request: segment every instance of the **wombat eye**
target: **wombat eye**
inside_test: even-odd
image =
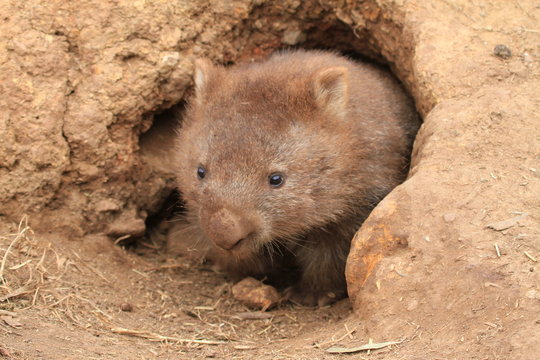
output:
[[[273,173],[268,177],[269,183],[272,187],[277,188],[283,185],[284,181],[285,180],[283,175],[279,173]]]
[[[199,179],[203,179],[205,177],[206,173],[206,169],[204,167],[200,166],[199,166],[197,170],[197,175]]]

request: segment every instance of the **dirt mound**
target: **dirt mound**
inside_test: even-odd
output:
[[[196,1],[180,4],[151,1],[119,2],[103,0],[90,2],[2,1],[0,28],[0,107],[0,262],[0,355],[24,358],[334,358],[326,349],[334,345],[352,347],[372,342],[399,341],[370,354],[369,358],[414,358],[535,359],[540,351],[539,224],[540,164],[540,94],[540,50],[538,43],[540,8],[532,1],[477,4],[466,1],[399,2],[387,1]],[[424,120],[415,145],[410,176],[377,207],[355,238],[346,271],[351,299],[321,310],[285,306],[257,316],[233,300],[228,280],[194,258],[178,243],[166,248],[159,236],[132,242],[160,220],[174,198],[174,183],[166,150],[176,124],[171,119],[173,104],[180,111],[191,86],[192,58],[205,57],[224,64],[258,58],[286,46],[335,49],[353,56],[366,56],[389,65],[411,93]],[[18,222],[26,213],[31,222]]]

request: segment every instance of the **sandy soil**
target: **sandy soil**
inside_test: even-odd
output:
[[[29,228],[23,227],[7,237],[12,245],[5,264],[5,288],[9,289],[8,296],[15,295],[2,305],[0,329],[3,333],[2,350],[14,359],[57,359],[104,358],[108,359],[175,358],[289,358],[313,354],[324,356],[325,350],[346,334],[344,343],[354,341],[356,322],[348,317],[351,313],[350,301],[344,300],[331,307],[316,309],[303,308],[288,304],[266,313],[257,312],[242,305],[231,296],[231,283],[208,266],[181,256],[172,257],[167,252],[144,239],[129,250],[112,244],[106,237],[87,237],[82,243],[53,235],[35,237]],[[269,318],[249,320],[241,317],[255,313]]]
[[[331,346],[350,348],[370,343],[399,342],[377,350],[363,351],[351,357],[370,359],[537,359],[540,352],[540,94],[540,9],[534,1],[371,1],[196,1],[176,4],[151,1],[10,2],[0,3],[0,167],[0,357],[19,359],[249,359],[328,359],[350,357],[328,353]],[[330,48],[386,62],[412,95],[424,122],[416,140],[409,179],[380,203],[355,238],[346,270],[350,297],[328,308],[308,309],[287,304],[260,315],[267,318],[246,321],[244,312],[251,312],[232,297],[230,281],[176,245],[146,236],[150,219],[159,215],[174,187],[173,177],[163,164],[171,159],[150,144],[170,142],[171,123],[162,111],[184,101],[191,85],[192,57],[206,57],[223,64],[257,58],[284,46]]]

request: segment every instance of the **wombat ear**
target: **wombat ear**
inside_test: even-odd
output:
[[[343,116],[348,102],[348,70],[344,67],[334,67],[318,71],[314,76],[313,89],[316,102],[319,107],[335,115]]]

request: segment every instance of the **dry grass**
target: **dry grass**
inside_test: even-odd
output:
[[[64,279],[65,275],[72,266],[79,271],[85,266],[81,261],[77,262],[57,252],[51,243],[45,243],[37,239],[28,223],[28,219],[25,215],[17,226],[5,235],[0,236],[0,254],[1,258],[0,269],[0,309],[7,311],[22,311],[34,307],[49,311],[57,317],[60,321],[65,322],[67,318],[75,325],[83,327],[89,327],[73,310],[74,303],[90,309],[90,313],[97,313],[106,318],[111,318],[100,310],[90,301],[77,294],[77,285],[67,283]]]
[[[0,269],[0,308],[7,310],[15,309],[16,305],[26,307],[35,304],[38,293],[46,278],[47,270],[43,265],[47,250],[46,249],[39,255],[32,229],[28,225],[28,220],[26,216],[19,223],[17,228],[5,235],[0,236],[0,254],[1,258]],[[14,300],[26,297],[32,293],[31,302],[25,301],[20,301],[14,302]]]
[[[65,248],[59,249],[42,239],[35,238],[26,216],[18,224],[13,226],[0,236],[0,316],[16,319],[20,312],[32,308],[41,316],[54,319],[59,323],[91,331],[95,334],[114,334],[121,337],[131,336],[153,342],[161,342],[170,347],[217,345],[228,344],[249,347],[255,339],[243,339],[235,332],[241,322],[243,327],[254,329],[250,333],[257,339],[263,338],[272,339],[270,333],[276,329],[271,319],[261,318],[265,323],[261,331],[261,325],[241,320],[243,312],[237,317],[238,310],[231,312],[231,299],[224,294],[225,286],[219,286],[210,305],[203,299],[188,308],[179,310],[192,318],[192,321],[177,324],[172,334],[163,334],[163,330],[154,332],[146,327],[155,327],[150,323],[141,323],[142,328],[126,326],[115,311],[95,297],[100,290],[84,288],[77,280],[92,278],[93,283],[101,280],[114,289],[115,279],[109,279],[110,274],[104,272],[83,259],[77,252]],[[142,277],[143,287],[149,288],[149,283],[155,284],[161,272],[185,271],[188,266],[184,264],[173,263],[147,267],[145,270],[130,269]],[[173,295],[157,289],[158,299],[150,298],[145,300],[152,305],[150,312],[165,320],[170,314],[170,309],[176,307]],[[4,319],[4,326],[12,326]],[[191,284],[193,280],[186,282]],[[154,296],[155,292],[148,296]]]
[[[35,238],[34,233],[28,224],[28,219],[26,215],[12,231],[0,236],[0,254],[1,258],[0,269],[0,308],[4,311],[16,311],[12,314],[34,307],[50,313],[63,323],[68,322],[78,327],[87,328],[91,327],[89,316],[81,316],[85,314],[91,314],[100,324],[113,318],[100,309],[91,301],[78,294],[78,285],[63,279],[72,267],[79,272],[88,270],[106,281],[109,281],[104,275],[79,259],[72,259],[57,251],[51,243],[45,243]]]
[[[46,244],[37,240],[25,216],[15,228],[9,229],[7,234],[0,236],[0,315],[16,317],[18,312],[34,307],[51,314],[60,322],[73,325],[85,329],[93,328],[97,332],[106,333],[110,332],[122,335],[128,335],[147,339],[151,341],[162,341],[170,343],[221,344],[226,342],[201,339],[185,339],[175,336],[160,335],[146,330],[130,329],[124,329],[117,324],[113,315],[102,309],[93,301],[83,296],[78,285],[63,278],[71,267],[81,273],[90,273],[109,283],[113,282],[100,271],[84,261],[77,253],[73,251],[74,258],[67,257],[65,253],[58,253],[50,243]],[[179,268],[184,265],[173,264],[150,268],[147,272]],[[220,338],[226,338],[229,336],[220,331]],[[147,278],[148,273],[141,273]]]
[[[21,321],[22,330],[27,329],[28,316],[19,316],[21,312],[27,310],[38,324],[43,321],[76,331],[83,331],[118,343],[133,344],[147,344],[148,348],[169,354],[203,348],[210,353],[235,353],[240,358],[251,358],[250,353],[262,351],[266,347],[281,358],[289,358],[287,348],[282,348],[280,344],[306,332],[306,319],[318,325],[331,309],[315,312],[309,309],[284,307],[268,313],[250,311],[231,296],[231,284],[211,270],[180,258],[171,258],[151,248],[142,257],[113,246],[104,248],[104,258],[96,259],[94,254],[80,248],[85,239],[69,240],[35,236],[25,216],[19,224],[13,224],[0,238],[0,332],[18,332],[17,318]],[[345,326],[344,334],[337,334],[330,340],[319,341],[313,350],[322,352],[329,345],[353,339],[356,328]],[[118,265],[112,265],[111,260],[121,258]],[[127,310],[120,309],[123,303],[128,303]]]
[[[162,335],[146,331],[137,330],[121,328],[112,328],[111,331],[118,334],[132,336],[147,339],[151,341],[169,341],[179,343],[203,344],[212,345],[226,344],[226,341],[215,341],[199,339],[185,339],[177,337],[167,336]]]

